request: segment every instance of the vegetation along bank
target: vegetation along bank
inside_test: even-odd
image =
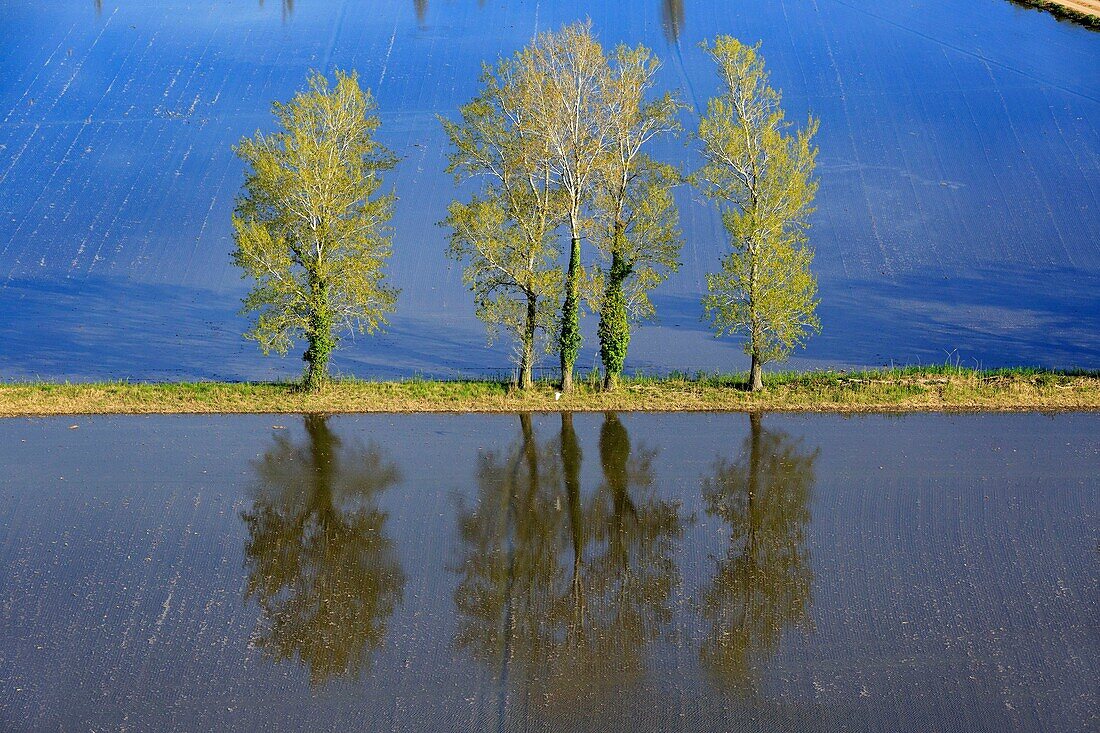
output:
[[[477,412],[596,411],[738,411],[841,412],[845,413],[931,411],[1100,411],[1100,372],[1056,372],[1033,370],[974,370],[946,367],[879,370],[860,372],[814,372],[765,374],[763,390],[748,391],[748,374],[658,378],[624,377],[613,392],[603,389],[599,375],[578,379],[573,392],[565,395],[552,383],[537,381],[528,389],[519,389],[507,381],[388,381],[331,380],[320,388],[306,389],[291,383],[119,383],[60,384],[30,383],[0,385],[0,417],[92,414],[253,413]]]

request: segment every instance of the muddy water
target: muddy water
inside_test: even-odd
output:
[[[383,140],[403,157],[390,179],[399,196],[392,278],[404,292],[388,335],[347,343],[336,366],[362,376],[479,374],[506,369],[507,346],[489,350],[457,267],[443,256],[447,234],[437,226],[456,190],[444,169],[446,148],[436,114],[449,115],[474,93],[481,63],[520,48],[536,32],[589,16],[605,43],[647,43],[664,60],[660,85],[682,91],[685,128],[694,128],[717,79],[697,43],[722,32],[758,41],[793,120],[820,117],[820,192],[813,233],[824,330],[794,366],[943,362],[1095,368],[1100,362],[1100,313],[1094,298],[1100,287],[1100,36],[1001,0],[890,3],[841,0],[776,0],[748,5],[724,0],[408,1],[309,0],[229,3],[0,0],[0,377],[259,378],[297,375],[301,361],[266,359],[239,338],[246,325],[237,313],[244,286],[230,262],[230,211],[243,174],[229,146],[271,122],[270,101],[289,98],[311,69],[355,68],[380,101]],[[645,326],[634,340],[627,367],[653,371],[746,368],[739,345],[713,339],[700,322],[700,293],[726,247],[719,219],[687,189],[679,194],[686,243],[681,271],[654,294],[660,321]],[[689,148],[670,142],[655,153],[690,169],[699,162]],[[582,367],[596,362],[591,318]]]
[[[555,415],[475,417],[158,417],[2,421],[0,435],[0,728],[7,730],[503,730],[622,731],[1087,730],[1100,714],[1095,683],[1100,667],[1097,526],[1100,462],[1096,416],[841,416]]]

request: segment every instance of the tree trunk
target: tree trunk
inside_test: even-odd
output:
[[[562,392],[568,393],[573,390],[573,370],[581,345],[581,335],[579,329],[579,306],[580,242],[579,222],[576,213],[570,213],[571,247],[567,273],[566,292],[562,312],[560,340],[560,361],[562,377]]]
[[[630,339],[630,328],[623,285],[631,271],[631,267],[617,248],[613,253],[601,309],[600,320],[598,328],[601,357],[604,367],[604,389],[609,391],[615,388],[624,366]]]
[[[310,391],[318,389],[328,378],[328,364],[330,356],[336,345],[336,339],[333,334],[332,318],[329,310],[326,284],[320,280],[311,280],[311,289],[320,305],[316,306],[309,317],[309,326],[306,335],[308,346],[302,358],[308,364],[303,386]]]
[[[750,377],[750,391],[758,392],[763,390],[762,374],[761,343],[762,336],[758,313],[759,304],[757,298],[758,271],[757,252],[750,239],[749,251],[750,261],[750,290],[749,294],[750,310],[750,352],[751,356]]]
[[[312,353],[314,349],[312,342],[303,358],[307,361],[307,368],[304,386],[307,391],[314,391],[320,388],[328,378],[327,365],[328,360],[327,357],[320,357]]]
[[[535,336],[537,316],[537,297],[528,292],[527,299],[527,312],[523,338],[520,368],[520,389],[529,390],[533,385],[533,366],[535,354]]]
[[[751,358],[750,379],[750,390],[753,392],[758,392],[763,390],[762,373],[762,363],[758,354],[753,353]]]

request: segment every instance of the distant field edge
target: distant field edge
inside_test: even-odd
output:
[[[1060,19],[1073,22],[1095,30],[1100,30],[1100,0],[1008,0],[1014,5],[1046,11]]]
[[[834,371],[786,372],[767,374],[763,393],[747,392],[745,374],[707,374],[624,378],[616,390],[603,392],[594,378],[581,381],[573,394],[559,395],[551,382],[541,382],[525,393],[504,381],[411,379],[398,381],[335,380],[316,392],[303,392],[295,384],[264,382],[66,383],[32,382],[0,383],[0,417],[29,417],[104,414],[450,413],[504,413],[573,411],[722,412],[832,412],[839,413],[1083,411],[1100,411],[1100,371],[1054,371],[1034,369],[977,370],[945,367],[890,369],[854,372]]]

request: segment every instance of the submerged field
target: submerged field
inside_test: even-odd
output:
[[[230,263],[229,214],[243,174],[230,145],[271,123],[269,104],[301,87],[308,69],[356,68],[381,104],[381,139],[403,158],[390,180],[399,197],[392,276],[402,293],[391,329],[381,337],[347,342],[337,369],[366,378],[469,377],[506,369],[507,346],[488,349],[456,265],[443,257],[446,233],[436,226],[454,193],[437,114],[449,115],[474,93],[481,62],[518,49],[536,32],[589,16],[605,44],[646,42],[662,58],[661,87],[679,90],[688,106],[683,125],[692,130],[717,80],[696,44],[721,32],[758,41],[792,120],[811,112],[821,120],[818,206],[813,232],[824,331],[792,365],[801,369],[954,362],[985,368],[1029,364],[1053,368],[1095,368],[1099,363],[1100,201],[1100,36],[1000,0],[895,4],[802,0],[743,5],[719,0],[622,2],[456,1],[357,3],[346,0],[196,4],[175,0],[139,3],[2,0],[0,31],[0,376],[6,379],[277,380],[294,376],[298,360],[266,360],[239,336],[247,326],[237,312],[245,285]],[[739,344],[714,340],[699,319],[704,276],[716,266],[725,245],[719,220],[685,189],[679,196],[686,242],[682,270],[654,294],[659,320],[640,329],[626,368],[656,373],[745,369]],[[690,147],[671,142],[654,153],[689,170],[698,162]],[[589,337],[578,365],[595,364],[593,318],[586,319]]]
[[[1096,517],[1100,507],[1097,415],[794,415],[552,415],[192,416],[106,417],[0,421],[0,519],[0,728],[7,730],[315,730],[550,731],[626,733],[762,730],[836,733],[858,731],[1078,731],[1090,729],[1098,710]]]
[[[884,370],[851,373],[823,372],[768,374],[764,393],[746,392],[746,375],[704,375],[661,378],[627,377],[615,391],[602,390],[598,376],[580,383],[575,393],[561,395],[552,383],[541,383],[527,393],[504,381],[434,381],[415,379],[393,382],[338,380],[315,392],[305,392],[293,383],[100,383],[78,384],[34,383],[0,385],[0,417],[78,414],[473,412],[493,413],[564,410],[575,411],[690,411],[901,412],[924,411],[1063,411],[1100,410],[1100,374],[1019,370],[977,371],[957,368]]]

